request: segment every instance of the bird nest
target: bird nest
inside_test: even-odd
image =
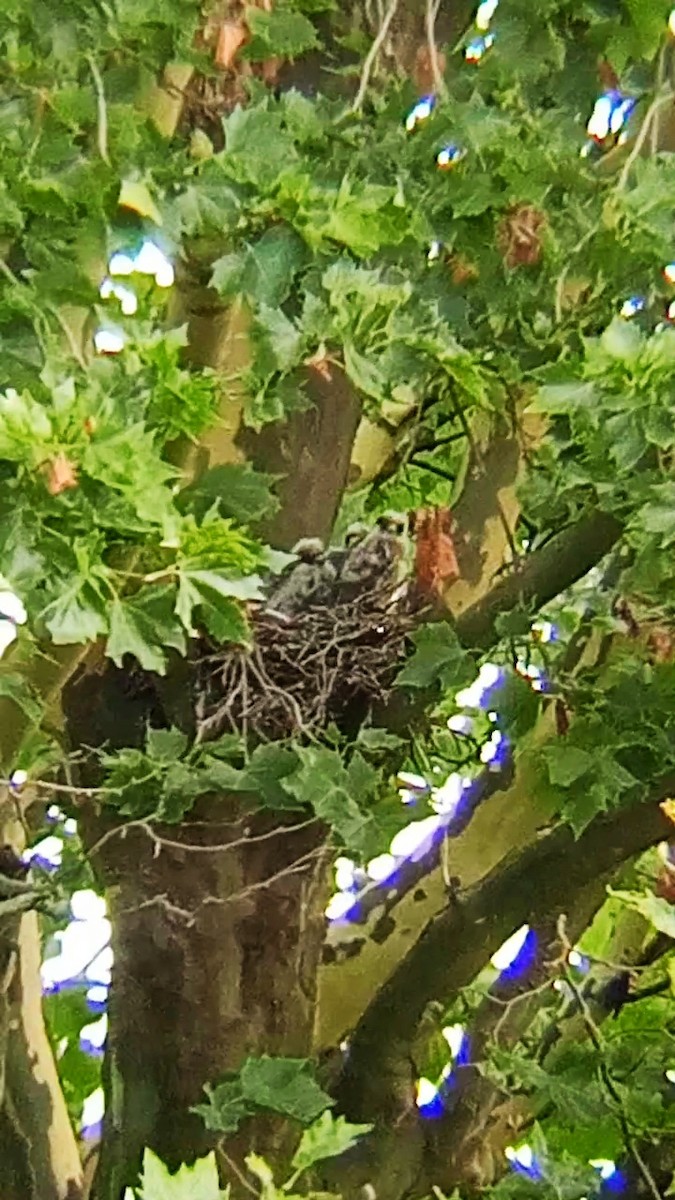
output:
[[[316,732],[333,722],[345,733],[357,728],[374,705],[386,701],[405,653],[406,638],[419,622],[422,603],[399,593],[370,592],[348,602],[329,606],[316,604],[286,619],[261,607],[251,615],[252,639],[250,646],[217,646],[204,641],[203,652],[196,662],[197,740],[210,741],[229,731],[258,740],[273,740]]]

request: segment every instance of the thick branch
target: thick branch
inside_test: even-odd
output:
[[[457,620],[457,631],[463,643],[485,649],[496,640],[495,620],[502,613],[507,612],[519,605],[541,607],[579,580],[610,551],[621,535],[622,526],[612,515],[599,511],[594,511],[574,525],[562,531],[543,547],[526,558],[518,570],[501,579],[476,603],[464,611]]]
[[[384,1082],[383,1060],[390,1059],[394,1045],[404,1055],[428,1002],[439,997],[448,1000],[472,980],[501,943],[522,923],[541,922],[545,915],[566,911],[572,894],[669,834],[670,826],[658,803],[675,788],[675,775],[662,782],[650,801],[593,822],[576,843],[570,827],[558,826],[522,851],[514,853],[457,903],[451,903],[427,928],[369,1006],[352,1039],[348,1064],[342,1081],[341,1099],[353,1119],[369,1119],[379,1111]]]

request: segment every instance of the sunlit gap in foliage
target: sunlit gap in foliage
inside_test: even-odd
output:
[[[111,926],[106,914],[106,901],[89,888],[73,892],[70,902],[70,921],[66,928],[54,935],[41,968],[43,992],[50,995],[78,988],[85,990],[87,1007],[97,1019],[82,1027],[79,1034],[80,1050],[96,1059],[103,1056],[107,1030],[107,1001],[113,962],[113,953],[110,944]],[[95,1139],[99,1136],[103,1112],[103,1092],[98,1089],[85,1100],[81,1124],[83,1137]],[[57,806],[51,806],[46,816],[53,823],[63,819]],[[63,829],[69,822],[73,833],[77,824],[67,817],[63,822]],[[62,840],[53,835],[49,840],[63,844]]]
[[[405,864],[419,862],[443,839],[452,824],[471,803],[475,788],[480,786],[480,778],[458,771],[450,772],[440,784],[417,772],[404,770],[397,775],[398,794],[402,804],[411,809],[422,803],[427,804],[434,814],[412,821],[394,836],[388,849],[361,868],[348,858],[342,857],[336,862],[335,891],[326,909],[328,922],[348,923],[358,918],[361,897],[365,889],[373,885],[395,884],[397,875]],[[495,725],[499,715],[491,709],[497,693],[505,678],[505,667],[487,661],[482,665],[474,681],[455,694],[455,703],[462,711],[452,714],[447,720],[447,729],[459,738],[475,738],[478,721],[486,717]],[[510,740],[501,729],[495,727],[480,744],[476,739],[476,762],[491,772],[500,772],[509,760],[511,749]],[[515,670],[536,691],[546,691],[547,681],[543,668],[522,657],[515,663]],[[544,645],[557,641],[557,631],[552,622],[541,618],[532,625],[534,641]]]
[[[18,637],[18,627],[26,623],[27,613],[22,601],[10,589],[1,589],[0,594],[0,659],[8,648]],[[8,389],[7,396],[12,389]],[[0,576],[0,586],[2,581]]]
[[[442,1028],[442,1035],[447,1043],[451,1057],[436,1083],[426,1077],[421,1077],[416,1084],[416,1103],[421,1116],[431,1120],[439,1117],[444,1112],[444,1100],[452,1092],[457,1080],[457,1072],[470,1062],[470,1039],[464,1027],[460,1023]],[[506,940],[490,959],[490,965],[499,973],[499,980],[515,980],[529,972],[534,964],[537,946],[536,933],[525,924]]]
[[[163,289],[171,288],[175,279],[174,267],[166,255],[152,239],[144,239],[137,252],[118,251],[111,256],[108,266],[108,274],[101,283],[99,294],[103,300],[115,299],[119,302],[122,314],[126,316],[134,316],[138,308],[138,297],[131,287],[119,282],[120,277],[129,277],[136,274],[152,277],[156,286]],[[119,326],[106,323],[97,330],[94,336],[94,343],[97,353],[112,355],[122,352],[126,341],[124,332]]]
[[[608,150],[615,146],[624,144],[628,137],[627,124],[637,105],[637,98],[623,94],[618,88],[610,88],[598,97],[586,126],[587,140],[581,150],[582,157],[601,157]]]

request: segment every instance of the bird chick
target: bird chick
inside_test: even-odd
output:
[[[387,514],[377,519],[375,526],[366,537],[355,542],[349,550],[340,574],[340,591],[343,599],[353,599],[358,595],[394,584],[403,551],[402,539],[406,526],[405,518],[397,514]]]
[[[297,559],[282,577],[278,587],[272,592],[266,609],[285,616],[291,616],[312,606],[325,603],[330,595],[330,588],[336,577],[336,569],[327,562],[323,542],[318,538],[302,538],[293,548],[292,552]]]
[[[345,533],[343,545],[330,548],[326,555],[327,562],[335,571],[338,580],[349,553],[351,549],[365,538],[369,532],[369,526],[362,522],[355,522],[348,527]]]

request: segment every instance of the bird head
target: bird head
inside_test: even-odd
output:
[[[405,532],[407,525],[407,520],[404,514],[390,512],[378,517],[376,524],[382,530],[397,537],[401,537]]]
[[[292,553],[298,557],[301,561],[308,563],[318,561],[324,553],[324,542],[319,538],[315,538],[309,537],[300,539],[292,549]]]
[[[346,529],[344,540],[345,547],[350,548],[357,544],[365,538],[370,531],[368,525],[363,522],[354,522]]]

